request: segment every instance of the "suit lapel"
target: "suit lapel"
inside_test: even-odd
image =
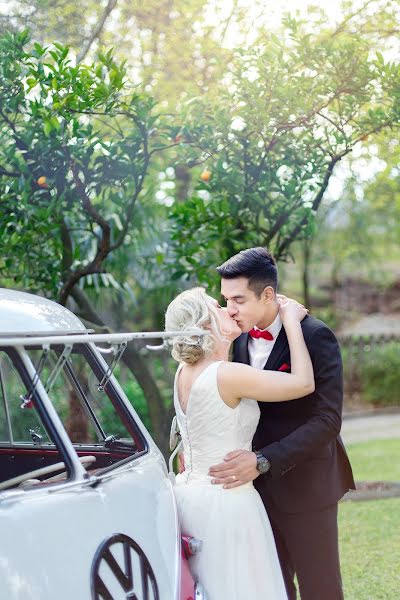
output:
[[[278,364],[283,353],[287,351],[288,345],[287,338],[283,325],[277,338],[272,351],[264,367],[265,370],[275,370],[278,366]]]

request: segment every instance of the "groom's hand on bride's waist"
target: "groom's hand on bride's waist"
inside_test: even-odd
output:
[[[212,478],[212,484],[222,484],[224,488],[228,489],[240,486],[257,478],[260,473],[257,469],[257,458],[255,453],[247,450],[236,450],[227,454],[224,458],[224,462],[210,467],[209,474]]]

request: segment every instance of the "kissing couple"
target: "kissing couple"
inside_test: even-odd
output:
[[[175,494],[182,531],[203,541],[202,551],[190,559],[191,572],[204,586],[208,600],[296,600],[295,575],[302,600],[343,600],[338,545],[337,507],[339,499],[354,486],[352,471],[340,434],[343,395],[341,350],[332,331],[297,302],[277,295],[278,275],[275,260],[268,250],[260,247],[243,250],[217,268],[221,278],[221,294],[227,303],[224,309],[200,287],[180,293],[169,305],[166,314],[166,330],[183,332],[173,340],[172,356],[179,362],[174,385],[174,404],[183,444],[185,470],[176,477]],[[186,334],[195,328],[205,329],[210,335],[192,337]],[[233,361],[229,362],[229,350],[233,342]]]

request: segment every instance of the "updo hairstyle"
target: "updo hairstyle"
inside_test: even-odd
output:
[[[179,362],[184,362],[188,364],[194,364],[203,358],[212,355],[215,348],[215,343],[216,337],[221,337],[216,316],[216,309],[210,301],[211,299],[205,292],[204,288],[198,287],[183,292],[176,297],[170,304],[167,309],[165,317],[165,331],[182,331],[182,335],[177,337],[171,338],[172,348],[172,355],[175,360]],[[210,335],[198,336],[191,336],[185,335],[185,331],[196,329],[210,330]]]

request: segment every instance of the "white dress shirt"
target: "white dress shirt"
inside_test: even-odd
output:
[[[263,369],[271,353],[282,326],[282,323],[279,312],[275,319],[264,331],[270,332],[273,337],[273,340],[266,340],[263,338],[253,338],[249,335],[248,344],[249,358],[251,366],[259,369]],[[259,331],[259,328],[255,327],[253,328]]]

